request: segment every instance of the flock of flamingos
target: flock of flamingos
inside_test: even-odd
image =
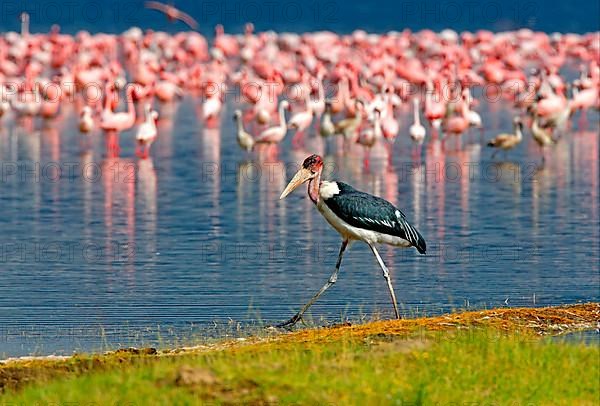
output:
[[[119,35],[80,33],[65,36],[56,25],[47,33],[29,33],[29,16],[21,14],[21,32],[8,32],[0,35],[0,116],[12,115],[16,121],[38,116],[48,121],[60,116],[62,103],[73,103],[79,115],[79,131],[94,134],[100,128],[106,137],[108,155],[119,155],[119,133],[133,129],[137,142],[136,153],[142,158],[147,157],[152,144],[159,135],[156,124],[161,118],[155,107],[183,97],[193,97],[201,101],[200,118],[207,128],[219,126],[227,99],[236,98],[236,137],[241,148],[247,151],[273,148],[290,134],[292,147],[303,145],[305,134],[314,130],[314,136],[337,137],[345,147],[360,144],[368,150],[377,143],[391,145],[397,137],[411,137],[417,151],[430,137],[459,138],[471,128],[486,128],[477,110],[482,98],[514,106],[514,128],[512,133],[498,134],[485,142],[494,149],[507,151],[518,145],[528,133],[539,146],[541,159],[569,128],[573,114],[600,107],[600,33],[550,35],[529,30],[495,33],[487,31],[457,33],[453,31],[392,32],[380,35],[357,31],[349,35],[321,32],[300,34],[265,32],[255,33],[251,23],[241,35],[225,34],[222,26],[217,26],[214,38],[210,41],[194,30],[175,34],[132,28]],[[182,20],[193,28],[196,21],[171,6],[149,1],[148,6],[165,13],[170,20]],[[399,109],[411,109],[411,122],[399,122]]]

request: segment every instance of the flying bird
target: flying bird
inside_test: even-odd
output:
[[[198,29],[198,24],[196,20],[186,13],[176,8],[171,4],[165,4],[160,2],[154,1],[145,1],[145,7],[149,9],[160,11],[166,15],[169,22],[175,22],[176,20],[180,20],[194,30]]]

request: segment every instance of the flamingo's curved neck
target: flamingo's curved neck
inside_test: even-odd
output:
[[[145,121],[150,124],[153,122],[154,122],[154,120],[152,116],[151,109],[146,109],[145,112]]]
[[[374,124],[374,134],[376,139],[377,139],[381,138],[382,134],[381,120],[381,116],[379,112],[377,112],[375,113]]]
[[[243,124],[241,117],[236,116],[236,120],[238,131],[239,132],[240,132],[244,131]]]
[[[21,36],[26,37],[29,35],[29,16],[27,13],[23,13],[21,16]]]
[[[433,89],[430,90],[429,86],[428,88],[425,95],[425,109],[429,110],[431,107],[432,97],[432,93]]]
[[[280,125],[282,128],[287,128],[287,125],[284,110],[284,105],[280,103],[279,107],[279,111]]]
[[[325,100],[324,91],[324,86],[322,80],[320,80],[318,84],[318,93],[319,101],[323,101]]]
[[[575,85],[572,89],[572,98],[578,95],[579,93],[579,87],[578,89]]]
[[[464,115],[465,117],[469,117],[468,116],[471,112],[470,107],[468,102],[465,102],[465,106],[463,110],[464,112],[463,116]]]
[[[538,132],[540,129],[538,121],[538,118],[537,113],[534,117],[532,124],[532,129],[531,127],[532,132]]]
[[[110,112],[111,110],[110,105],[112,97],[112,91],[108,82],[105,88],[105,98],[104,109],[106,112]]]
[[[349,89],[350,92],[356,93],[359,87],[360,87],[357,76],[356,75],[352,75],[350,78]]]
[[[463,97],[463,103],[462,116],[463,118],[468,119],[470,111],[469,104],[467,100]]]
[[[307,91],[305,97],[305,101],[306,111],[310,113],[312,113],[312,109],[311,100],[310,91]]]
[[[341,93],[340,98],[343,100],[350,99],[350,89],[349,85],[348,78],[344,78],[341,83],[339,91],[340,95]]]
[[[419,106],[419,100],[417,99],[415,99],[414,104],[414,109],[413,114],[414,118],[414,122],[416,125],[420,125]]]
[[[126,95],[128,106],[128,114],[132,116],[135,116],[135,107],[133,102],[132,91],[130,90],[128,91],[127,91]]]
[[[520,124],[516,124],[515,127],[515,135],[516,135],[518,140],[522,140],[522,135],[521,126]]]

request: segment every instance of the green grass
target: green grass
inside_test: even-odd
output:
[[[0,404],[64,404],[68,402],[106,404],[223,404],[243,402],[254,404],[278,403],[315,404],[412,404],[467,404],[474,402],[505,404],[596,404],[600,398],[599,346],[545,339],[528,332],[510,333],[491,327],[481,327],[446,331],[414,330],[407,334],[399,335],[384,333],[350,334],[349,329],[313,340],[294,334],[279,340],[269,340],[199,353],[162,357],[122,358],[120,368],[101,368],[75,377],[61,376],[47,383],[38,383],[5,394]]]

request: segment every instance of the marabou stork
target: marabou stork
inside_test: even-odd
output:
[[[286,322],[278,325],[278,327],[292,326],[300,320],[305,312],[318,298],[322,294],[336,282],[344,252],[351,242],[359,240],[368,244],[383,272],[393,304],[396,317],[400,318],[394,291],[388,269],[384,263],[376,248],[376,244],[381,243],[399,247],[415,247],[420,254],[426,254],[426,242],[416,228],[409,224],[404,214],[392,204],[381,198],[359,191],[344,183],[332,181],[322,181],[323,159],[317,155],[312,155],[304,160],[302,167],[294,176],[281,194],[280,199],[284,198],[300,185],[308,181],[308,195],[319,211],[333,228],[340,233],[343,239],[335,269],[327,282],[299,312]]]

